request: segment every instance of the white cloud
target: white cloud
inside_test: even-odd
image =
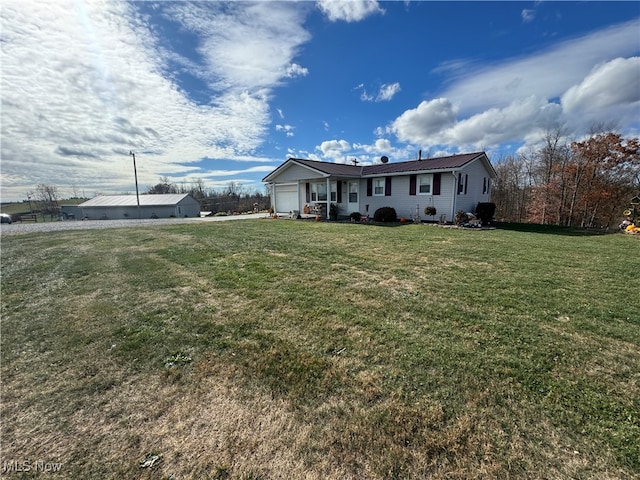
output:
[[[296,128],[290,125],[281,125],[279,124],[275,126],[276,130],[276,131],[283,132],[285,133],[287,137],[292,137],[294,136],[294,132],[292,131]]]
[[[440,94],[459,107],[460,113],[464,115],[488,108],[505,107],[518,98],[523,98],[533,95],[540,98],[549,99],[558,98],[569,88],[580,83],[590,72],[594,66],[618,57],[625,57],[637,54],[638,48],[638,34],[637,19],[577,38],[561,42],[545,50],[529,56],[511,59],[496,65],[485,65],[480,67],[477,63],[468,65],[452,78],[452,86]]]
[[[398,82],[391,84],[384,84],[382,85],[378,94],[375,101],[388,101],[392,99],[400,90],[400,84]]]
[[[387,139],[379,138],[371,145],[359,144],[357,143],[352,146],[356,150],[361,150],[369,154],[375,154],[388,155],[393,149],[391,142]]]
[[[301,67],[300,65],[293,63],[287,68],[286,72],[286,76],[290,78],[292,78],[300,76],[304,76],[308,75],[309,72],[307,68]]]
[[[532,96],[515,102],[503,108],[491,108],[461,120],[455,120],[455,110],[450,102],[443,98],[421,103],[418,108],[405,112],[393,122],[390,129],[402,141],[411,142],[427,148],[441,145],[451,145],[461,149],[470,148],[485,148],[520,138],[535,130],[542,130],[558,124],[561,114],[561,106]]]
[[[561,97],[563,109],[567,112],[583,112],[610,108],[622,105],[635,105],[636,109],[640,100],[640,56],[630,58],[618,58],[597,66],[588,74],[580,84],[572,86]]]
[[[462,146],[467,145],[477,148],[485,148],[522,138],[534,131],[542,131],[558,124],[561,114],[561,108],[558,104],[550,103],[532,96],[521,100],[517,100],[503,109],[492,108],[460,121],[451,127],[441,132],[425,144],[432,145],[445,144]]]
[[[307,155],[307,158],[321,160],[330,160],[336,163],[349,163],[354,159],[358,160],[358,165],[367,165],[379,163],[382,156],[386,156],[393,160],[397,160],[402,161],[417,156],[417,149],[411,145],[406,145],[399,148],[393,145],[389,139],[383,138],[378,138],[371,144],[355,143],[351,144],[345,140],[332,140],[324,142],[316,149],[322,152],[322,157],[308,155],[307,152],[298,152]]]
[[[360,99],[362,101],[366,102],[370,102],[374,100],[374,98],[372,95],[368,94],[363,84],[361,84],[354,88],[356,89],[353,90],[361,90]]]
[[[361,90],[360,100],[368,102],[376,102],[389,101],[401,90],[400,85],[398,82],[391,84],[382,84],[377,94],[375,95],[368,94],[368,93],[365,87],[362,83],[353,88],[355,90]]]
[[[426,145],[430,143],[435,134],[454,124],[456,117],[456,110],[451,102],[445,98],[439,98],[429,101],[424,101],[419,104],[417,108],[406,111],[391,124],[391,131],[402,141],[407,141]]]
[[[526,23],[532,22],[535,18],[535,10],[531,9],[523,9],[521,13],[521,17],[523,22]]]
[[[149,4],[102,0],[87,2],[64,0],[46,3],[18,0],[6,0],[0,12],[2,27],[2,198],[21,198],[38,183],[52,183],[63,189],[68,185],[82,185],[87,193],[96,191],[117,193],[133,189],[132,165],[129,150],[136,151],[140,184],[154,185],[160,175],[193,175],[201,158],[255,161],[251,155],[264,140],[270,123],[269,102],[272,89],[293,75],[305,75],[307,70],[292,62],[300,45],[311,37],[302,27],[305,10],[286,2],[231,3],[161,3],[154,7],[182,25],[193,37],[200,59],[193,60],[168,49],[147,16],[136,9]],[[197,102],[181,88],[172,65],[202,82],[206,98]]]
[[[210,177],[217,178],[215,177],[234,176],[246,173],[268,173],[274,170],[273,166],[257,166],[245,169],[229,170],[212,170],[202,173],[202,177]]]
[[[323,157],[332,159],[335,161],[344,161],[344,157],[345,153],[351,151],[351,145],[345,140],[329,140],[321,143],[320,145],[315,148],[321,152]]]
[[[637,125],[640,106],[640,59],[623,57],[637,51],[637,23],[633,21],[605,29],[579,38],[564,42],[528,57],[515,59],[493,66],[478,67],[469,61],[465,70],[456,62],[456,69],[442,68],[441,73],[451,73],[453,82],[440,98],[421,102],[415,109],[408,110],[394,120],[387,129],[402,141],[413,142],[424,147],[448,146],[460,150],[471,148],[488,148],[506,142],[536,142],[546,130],[565,125],[572,131],[579,132],[594,122],[612,123],[619,120],[627,124]]]
[[[317,3],[319,8],[327,17],[331,21],[336,21],[340,20],[348,22],[355,22],[363,19],[370,15],[378,13],[384,13],[384,9],[381,8],[376,0],[319,0]]]
[[[207,2],[186,3],[178,2],[166,6],[167,14],[172,20],[179,20],[186,29],[198,35],[202,44],[197,48],[205,62],[207,79],[214,88],[241,90],[269,87],[278,84],[284,76],[305,74],[306,69],[291,63],[301,45],[310,39],[310,34],[302,27],[303,19],[303,10],[285,2],[235,2],[229,3]]]
[[[386,156],[393,160],[403,161],[412,157],[414,149],[413,146],[405,146],[401,148],[395,147],[392,145],[391,141],[385,138],[378,138],[370,145],[357,143],[353,144],[353,153],[355,157],[356,155],[363,165],[379,163],[382,156]]]

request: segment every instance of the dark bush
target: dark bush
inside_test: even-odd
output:
[[[349,215],[352,220],[352,221],[356,222],[360,221],[361,217],[361,214],[358,212],[353,212]]]
[[[375,211],[374,216],[374,221],[380,222],[387,223],[397,222],[397,214],[394,208],[390,207],[381,207]]]
[[[496,206],[494,203],[488,202],[479,202],[476,208],[476,216],[479,218],[483,225],[490,224],[494,217]]]

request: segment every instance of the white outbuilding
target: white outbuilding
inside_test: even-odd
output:
[[[146,194],[139,196],[139,208],[136,195],[113,195],[97,196],[79,205],[82,212],[83,218],[92,220],[107,219],[137,219],[181,217],[200,217],[200,203],[188,194]]]

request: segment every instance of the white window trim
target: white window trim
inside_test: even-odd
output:
[[[460,195],[465,195],[465,187],[467,187],[467,174],[460,172],[459,174],[458,172],[457,194]]]
[[[358,203],[359,187],[359,185],[357,181],[349,181],[348,183],[347,192],[348,198],[347,196],[348,203]],[[351,195],[355,193],[355,200],[351,201]],[[353,186],[355,186],[355,191],[351,191]]]
[[[374,178],[373,181],[373,196],[385,196],[385,183],[386,181],[384,177],[379,177],[381,178]],[[381,186],[381,193],[379,193],[375,190],[380,187],[379,186],[378,184],[382,185]]]
[[[326,191],[326,183],[315,182],[311,184],[311,201],[314,202],[326,202],[328,198],[322,199],[319,198],[319,187],[324,187],[325,191],[325,195],[328,195]]]
[[[484,177],[483,184],[483,195],[490,195],[491,183],[491,178],[489,177]]]
[[[419,195],[429,196],[433,195],[433,174],[423,174],[418,176],[416,183],[416,193]],[[421,185],[426,185],[429,184],[429,192],[421,192],[420,189]],[[423,180],[428,180],[428,182],[423,182]]]

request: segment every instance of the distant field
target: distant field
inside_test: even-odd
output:
[[[0,212],[12,215],[26,214],[30,212],[30,207],[28,202],[20,203],[11,202],[13,203],[4,203],[0,204]],[[59,201],[59,205],[77,205],[87,200],[85,199],[74,198],[76,199],[66,199],[63,201]],[[51,215],[39,213],[37,221],[51,221],[52,219]],[[33,211],[38,211],[38,203],[33,200],[32,205]],[[55,220],[59,220],[56,216]]]
[[[283,220],[242,220],[231,222],[22,235],[1,238],[2,477],[43,478],[38,461],[60,466],[46,478],[363,479],[425,478],[432,479],[640,479],[640,316],[638,308],[639,241],[624,234],[575,236],[558,229],[541,233],[512,230],[472,231],[417,225],[394,227]],[[32,469],[16,473],[18,463],[27,461]]]
[[[0,211],[10,215],[22,213],[29,213],[29,203],[4,203],[0,205]]]

